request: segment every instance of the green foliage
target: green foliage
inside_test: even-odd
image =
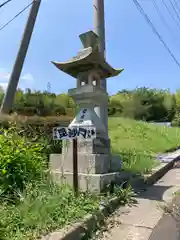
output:
[[[178,126],[179,128],[180,124],[180,90],[177,90],[175,94],[176,109],[175,115],[172,123],[174,127],[175,126]]]
[[[72,117],[57,117],[59,116],[46,117],[30,116],[28,117],[20,115],[15,114],[10,116],[8,115],[1,115],[0,118],[0,127],[7,129],[13,125],[16,129],[16,132],[21,136],[26,138],[30,141],[34,143],[36,143],[40,142],[44,144],[46,154],[49,158],[49,154],[54,153],[61,153],[61,151],[62,145],[60,141],[55,141],[54,142],[52,133],[53,127],[62,126],[66,126],[70,123],[69,122]]]
[[[124,188],[121,186],[115,185],[114,191],[114,195],[119,199],[121,205],[126,204],[131,204],[135,202],[135,197],[136,195],[133,190],[131,186],[129,185],[125,188]]]
[[[121,205],[130,204],[134,203],[135,201],[135,197],[136,195],[133,190],[131,186],[125,182],[124,181],[121,185],[113,183],[109,184],[106,188],[106,191],[104,196],[106,196],[107,197],[101,200],[105,200],[106,203],[114,197],[117,197]]]
[[[17,90],[15,101],[12,111],[18,113],[7,116],[0,116],[0,127],[9,130],[4,130],[7,135],[0,135],[0,144],[1,148],[0,157],[0,199],[1,203],[0,208],[0,239],[30,239],[36,239],[41,235],[60,228],[81,218],[86,214],[99,210],[100,201],[107,202],[114,196],[118,197],[121,204],[131,203],[135,197],[131,187],[125,188],[115,186],[113,194],[104,195],[98,196],[81,193],[76,199],[71,188],[67,186],[58,186],[52,183],[48,175],[47,170],[48,157],[50,153],[61,153],[61,142],[54,142],[52,138],[52,128],[58,126],[67,126],[70,121],[77,110],[77,107],[71,98],[64,94],[55,95],[49,92],[32,91],[28,88],[25,92]],[[135,121],[128,118],[149,121],[170,121],[174,118],[174,124],[180,126],[180,93],[172,94],[168,91],[163,91],[154,89],[141,88],[131,91],[124,90],[109,98],[109,116],[121,116],[121,118],[109,118],[109,131],[112,147],[112,152],[120,156],[123,161],[124,170],[130,171],[136,174],[144,174],[150,172],[155,165],[158,164],[155,160],[155,155],[168,149],[179,146],[180,132],[179,128],[169,128],[146,123],[141,121]],[[0,103],[4,93],[0,90]]]
[[[180,124],[180,112],[178,111],[177,111],[172,122],[172,126],[178,126],[179,128]]]
[[[16,116],[16,131],[13,127],[6,131],[7,135],[0,135],[0,143],[2,151],[0,157],[0,179],[1,193],[4,198],[0,206],[0,233],[1,239],[20,239],[38,239],[38,237],[47,233],[61,228],[81,218],[88,213],[92,213],[99,210],[100,203],[106,203],[113,197],[118,197],[121,204],[132,204],[135,196],[131,187],[124,188],[117,186],[114,187],[114,192],[110,194],[100,196],[81,193],[76,199],[71,188],[67,186],[56,186],[50,179],[48,175],[44,173],[46,168],[48,145],[43,137],[43,133],[46,128],[46,133],[52,133],[52,124],[48,123],[45,128],[46,118],[35,118],[42,128],[40,130],[35,129],[34,132],[31,128],[33,122],[32,118],[28,118],[28,122],[22,131],[22,122],[27,123],[22,117],[18,120],[18,116]],[[122,158],[125,170],[131,171],[136,174],[143,174],[149,172],[156,163],[153,156],[158,153],[179,145],[180,131],[178,128],[169,128],[134,120],[122,118],[109,118],[109,130],[112,146],[112,150]],[[8,200],[13,200],[18,197],[20,201],[13,204]],[[39,130],[38,138],[34,138]],[[60,122],[61,117],[54,122]],[[33,142],[27,141],[31,138]],[[37,143],[42,140],[42,143]]]
[[[156,154],[161,153],[169,149],[177,147],[180,145],[180,128],[170,128],[162,126],[157,125],[153,123],[146,123],[142,121],[137,121],[125,118],[109,118],[109,134],[111,139],[112,153],[119,155],[123,162],[124,169],[132,172],[138,174],[143,174],[149,172],[157,163],[155,159]]]
[[[137,120],[156,121],[170,121],[174,118],[174,114],[180,111],[180,95],[178,89],[175,95],[166,90],[151,89],[143,87],[145,88],[139,88],[132,90],[123,90],[114,95],[109,97],[109,103],[108,110],[109,116],[116,116],[127,117],[132,118]],[[12,113],[16,113],[20,115],[31,116],[63,116],[74,116],[76,112],[77,107],[74,101],[66,94],[57,94],[51,93],[47,91],[42,92],[38,91],[32,91],[29,89],[27,89],[23,92],[22,90],[18,89],[16,93],[15,101],[12,109]],[[0,91],[0,102],[1,104],[4,95],[3,91]]]
[[[0,222],[0,231],[3,231],[5,239],[16,239],[20,240],[27,239],[36,239],[40,236],[44,235],[50,232],[61,228],[68,224],[72,223],[73,221],[81,219],[85,214],[93,212],[98,209],[99,205],[99,197],[86,194],[79,194],[78,198],[75,197],[71,188],[67,186],[62,186],[60,187],[54,184],[50,180],[46,180],[36,185],[28,185],[22,196],[22,201],[17,205],[10,205],[5,203],[0,206],[0,213],[1,217]]]
[[[153,157],[153,156],[145,152],[139,152],[136,150],[134,149],[133,151],[132,149],[128,150],[123,149],[120,153],[120,155],[123,160],[123,169],[127,171],[131,171],[132,173],[139,174],[145,174],[151,172],[152,168],[156,166],[158,163]]]
[[[49,92],[47,91],[42,92],[38,91],[32,91],[28,89],[27,88],[25,92],[19,89],[16,93],[15,101],[13,106],[12,108],[12,112],[16,112],[17,114],[29,116],[37,115],[38,116],[58,116],[70,114],[74,112],[75,104],[73,100],[66,94],[61,94],[57,95]],[[1,100],[2,102],[1,97],[0,97],[0,102]],[[2,92],[0,95],[1,96],[2,96]]]
[[[142,88],[138,88],[131,91],[124,90],[119,92],[115,95],[110,97],[109,104],[109,115],[114,115],[118,116],[127,117],[139,120],[154,121],[171,121],[174,116],[176,104],[174,95],[168,91],[164,91],[155,89]]]
[[[4,202],[0,207],[0,213],[1,217],[0,222],[0,231],[5,239],[20,240],[27,239],[35,239],[50,232],[61,229],[65,226],[83,218],[87,214],[99,211],[100,203],[104,202],[108,205],[108,201],[114,197],[118,197],[119,201],[123,205],[127,203],[131,204],[134,200],[134,194],[131,187],[124,189],[118,186],[115,186],[113,194],[107,196],[101,195],[93,195],[85,193],[80,193],[78,197],[75,197],[71,188],[65,185],[57,186],[48,178],[43,181],[35,185],[29,184],[26,188],[22,195],[22,201],[17,205],[11,205]]]
[[[48,160],[46,160],[46,156],[43,152],[43,144],[35,144],[28,142],[23,138],[21,138],[16,134],[15,129],[12,128],[0,135],[0,144],[1,148],[0,155],[0,198],[6,198],[13,199],[19,197],[19,193],[23,191],[26,185],[30,182],[37,181],[41,179],[43,170],[45,167],[44,162]]]

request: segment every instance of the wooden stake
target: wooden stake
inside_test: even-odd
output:
[[[78,196],[78,163],[77,148],[77,138],[73,139],[73,185],[75,196]]]

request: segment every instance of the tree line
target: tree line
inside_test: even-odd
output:
[[[180,90],[178,90],[174,93],[171,93],[169,90],[153,89],[143,87],[132,90],[122,90],[116,93],[115,95],[109,96],[108,107],[108,112],[109,116],[127,117],[132,118],[138,120],[162,122],[174,122],[174,124],[179,125],[180,120]],[[33,116],[33,115],[42,116],[62,116],[60,115],[74,116],[76,109],[76,105],[74,101],[66,94],[58,94],[52,93],[48,91],[32,91],[31,89],[27,89],[24,91],[18,88],[15,98],[11,113],[15,112],[20,115]],[[1,104],[4,96],[4,91],[0,88],[0,102]]]

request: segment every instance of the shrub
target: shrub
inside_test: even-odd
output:
[[[177,112],[174,117],[174,118],[172,122],[172,126],[176,126],[179,127],[180,125],[180,112]]]
[[[18,197],[19,193],[23,191],[27,183],[40,180],[42,176],[43,171],[45,168],[46,156],[47,155],[43,154],[44,147],[42,144],[32,143],[28,142],[25,138],[20,137],[12,128],[0,135],[0,145],[1,149],[0,154],[0,194],[1,198],[7,197],[13,199]]]
[[[53,141],[53,137],[52,133],[53,127],[61,126],[64,127],[68,126],[69,123],[72,118],[73,117],[64,117],[54,116],[48,117],[28,116],[30,117],[14,114],[12,115],[0,115],[0,127],[7,129],[13,126],[17,129],[16,130],[20,136],[25,137],[31,141],[36,142],[43,142],[46,146],[46,150],[47,156],[52,153],[61,153],[61,142],[59,141],[57,142]]]

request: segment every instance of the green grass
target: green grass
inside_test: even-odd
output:
[[[21,200],[18,204],[14,205],[7,202],[1,202],[0,209],[0,240],[10,240],[8,239],[17,240],[32,240],[39,239],[40,236],[44,236],[54,231],[62,229],[63,227],[71,224],[76,221],[81,220],[87,213],[92,214],[99,210],[101,200],[105,203],[115,196],[119,198],[119,204],[133,203],[134,199],[134,194],[131,188],[123,189],[115,186],[115,190],[114,194],[100,195],[81,193],[80,192],[78,197],[75,197],[71,188],[67,186],[58,186],[49,181],[44,181],[46,182],[38,184],[35,186],[28,186],[25,192],[21,195]]]
[[[38,184],[35,188],[30,186],[26,189],[26,193],[23,194],[21,198],[21,202],[16,205],[9,204],[6,202],[0,205],[0,240],[8,239],[17,240],[30,240],[35,239],[54,230],[58,230],[70,223],[81,218],[88,213],[92,213],[98,209],[99,205],[100,198],[94,195],[94,196],[86,194],[80,194],[78,198],[75,198],[72,190],[70,187],[66,186],[59,187],[51,183]]]
[[[158,164],[158,162],[154,160],[154,156],[159,153],[165,152],[167,150],[175,147],[180,146],[180,128],[170,128],[154,124],[145,123],[145,122],[122,118],[109,118],[109,135],[111,139],[112,149],[113,153],[121,156],[124,165],[124,169],[138,174],[143,174],[151,171],[154,166]]]
[[[180,196],[180,191],[179,189],[176,193],[175,191],[175,196]]]

